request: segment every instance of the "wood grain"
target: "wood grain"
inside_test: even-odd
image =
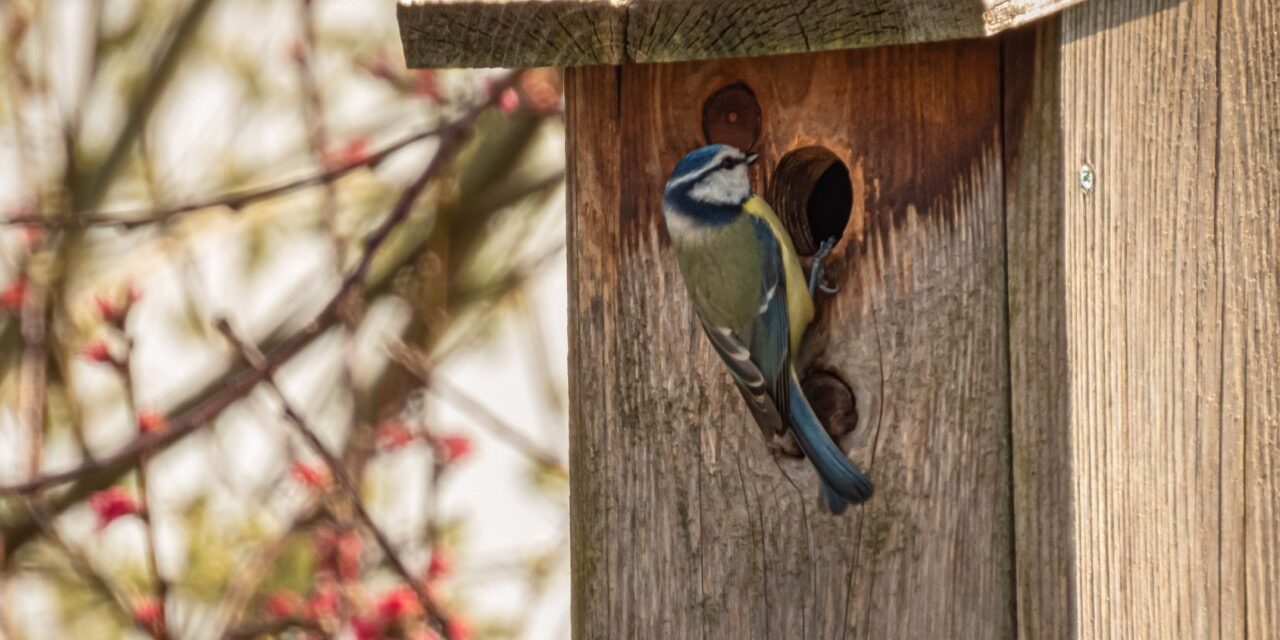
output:
[[[1010,637],[1014,629],[1013,561],[999,46],[991,40],[758,59],[567,70],[570,165],[571,357],[573,417],[572,534],[575,638],[815,638]],[[805,367],[835,372],[855,390],[858,424],[841,442],[877,482],[878,496],[840,519],[817,512],[815,476],[804,460],[775,456],[756,430],[721,365],[699,333],[661,223],[660,198],[665,177],[683,153],[702,144],[702,101],[722,86],[745,81],[761,102],[763,121],[755,182],[762,193],[783,153],[810,144],[825,144],[850,166],[855,191],[853,217],[828,268],[841,292],[819,302],[818,319],[805,350]]]
[[[813,2],[790,0],[553,0],[400,0],[398,15],[402,42],[409,67],[489,67],[562,66],[675,61],[787,54],[987,36],[1056,12],[1081,0],[824,0]]]
[[[1223,372],[1223,514],[1232,521],[1221,529],[1221,543],[1228,575],[1223,581],[1223,635],[1252,638],[1280,637],[1280,220],[1280,4],[1270,0],[1222,0],[1219,19],[1220,95],[1215,224],[1221,237],[1223,351],[1221,356]]]
[[[1064,180],[1074,183],[1079,165],[1091,163],[1098,177],[1092,193],[1068,193],[1066,200],[1066,285],[1078,624],[1083,637],[1277,637],[1277,460],[1279,358],[1276,206],[1280,201],[1277,131],[1277,11],[1274,2],[1221,1],[1088,3],[1063,14]]]
[[[1014,515],[1016,537],[1017,637],[1038,639],[1075,638],[1077,629],[1074,613],[1075,599],[1071,489],[1070,412],[1068,385],[1065,272],[1063,259],[1064,207],[1060,57],[1061,29],[1056,16],[1026,30],[1011,33],[1003,42],[1005,207],[1008,243],[1008,290]]]

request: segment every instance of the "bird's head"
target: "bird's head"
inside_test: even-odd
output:
[[[756,154],[749,155],[734,147],[721,144],[715,144],[702,147],[689,153],[680,161],[667,181],[664,198],[668,204],[682,203],[679,209],[684,210],[705,207],[738,207],[752,195],[746,167],[756,159]],[[696,212],[684,211],[691,214]]]

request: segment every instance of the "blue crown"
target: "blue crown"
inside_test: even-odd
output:
[[[730,149],[727,145],[719,144],[712,144],[697,149],[686,154],[673,170],[671,178],[676,178],[694,173],[706,167],[710,161],[723,151]]]

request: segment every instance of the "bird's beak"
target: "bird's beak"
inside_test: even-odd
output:
[[[758,154],[751,154],[746,156],[745,161],[747,165],[753,164],[758,158]]]

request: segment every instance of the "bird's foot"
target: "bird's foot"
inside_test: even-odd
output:
[[[821,243],[813,258],[809,280],[809,290],[811,297],[819,289],[828,294],[836,293],[838,289],[827,281],[824,274],[824,262],[836,244],[837,238],[832,236]]]

